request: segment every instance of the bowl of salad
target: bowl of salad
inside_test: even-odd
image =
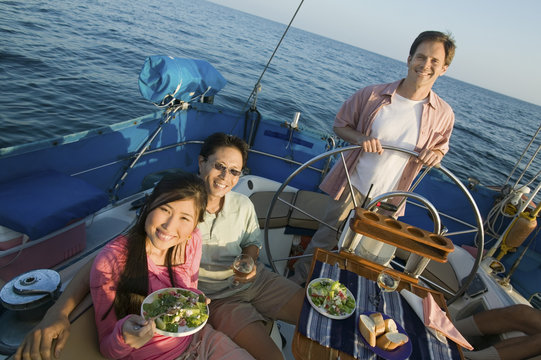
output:
[[[311,281],[307,287],[307,298],[312,307],[321,314],[332,319],[345,319],[352,315],[356,307],[356,302],[354,297],[350,290],[344,285],[337,281],[327,278],[318,278]]]
[[[156,324],[156,328],[155,332],[162,335],[172,337],[181,337],[190,335],[199,331],[206,323],[208,319],[209,311],[203,294],[199,294],[187,289],[177,288],[165,288],[156,291],[147,296],[143,302],[141,308],[141,315],[147,319],[153,319]]]

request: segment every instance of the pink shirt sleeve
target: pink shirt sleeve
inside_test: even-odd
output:
[[[361,91],[358,91],[349,98],[343,103],[336,116],[333,126],[336,127],[350,127],[357,130],[358,124],[360,117],[361,102],[362,100]]]
[[[370,135],[371,129],[371,125],[376,114],[379,108],[388,102],[390,97],[394,91],[399,82],[390,84],[372,85],[359,90],[349,97],[343,104],[336,115],[333,126],[338,128],[343,127],[349,127],[360,132],[365,135]],[[381,94],[388,94],[388,96],[384,96]]]
[[[118,239],[108,245],[99,253],[94,262],[90,276],[90,289],[93,301],[101,353],[107,357],[116,359],[128,356],[135,349],[125,343],[122,333],[122,326],[127,317],[117,320],[114,310],[112,306],[115,296],[116,286],[120,277],[119,269],[123,269],[124,255],[124,248],[122,245],[126,242]],[[108,315],[103,318],[106,313]]]

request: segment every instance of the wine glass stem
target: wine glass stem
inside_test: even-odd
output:
[[[372,296],[370,296],[370,301],[375,307],[376,309],[376,311],[379,306],[381,299],[381,291],[378,290],[380,289],[376,289],[376,294]]]

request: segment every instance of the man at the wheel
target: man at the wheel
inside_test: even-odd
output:
[[[349,152],[344,159],[350,176],[355,197],[360,205],[365,196],[371,197],[394,190],[407,190],[423,165],[432,166],[438,164],[449,148],[449,141],[454,123],[454,114],[450,106],[433,91],[432,87],[438,77],[445,74],[454,56],[455,48],[454,41],[450,35],[435,31],[426,31],[418,35],[411,47],[407,62],[408,71],[406,78],[389,84],[374,85],[363,88],[346,100],[336,116],[333,129],[338,136],[352,144],[362,145],[360,149]],[[330,204],[326,208],[326,214],[322,221],[337,228],[345,219],[352,208],[353,200],[347,182],[346,173],[342,162],[338,161],[319,187],[331,196]],[[315,248],[320,247],[330,250],[337,245],[336,232],[321,224],[304,253],[313,253]],[[296,262],[293,280],[300,284],[306,281],[311,258],[303,258]],[[417,158],[395,151],[383,151],[382,144],[415,151],[420,154]],[[390,245],[380,243],[376,245],[390,262],[395,249]],[[364,246],[374,240],[368,239],[360,244]],[[370,259],[379,262],[377,256]],[[397,204],[401,199],[393,199]]]

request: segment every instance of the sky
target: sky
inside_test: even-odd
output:
[[[406,61],[411,43],[419,33],[425,30],[436,30],[453,33],[457,46],[455,57],[446,75],[450,77],[541,106],[541,0],[457,0],[453,1],[401,0],[370,1],[358,0],[305,0],[292,26],[365,49],[397,60]],[[210,0],[216,3],[282,23],[288,24],[302,0]]]

